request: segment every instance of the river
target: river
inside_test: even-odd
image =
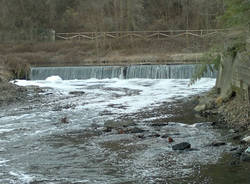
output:
[[[101,183],[182,183],[188,179],[194,177],[202,166],[208,164],[215,164],[222,156],[225,151],[231,149],[230,145],[215,148],[206,146],[212,142],[224,139],[220,131],[213,128],[210,122],[203,119],[183,115],[192,110],[187,107],[185,111],[177,111],[179,106],[193,96],[209,90],[215,83],[215,79],[203,78],[194,85],[188,87],[189,79],[111,79],[63,80],[59,77],[53,76],[45,80],[29,81],[14,81],[19,86],[38,86],[42,89],[36,97],[32,92],[30,100],[23,103],[8,106],[0,111],[0,183],[48,183],[52,184]],[[110,132],[105,130],[104,123],[108,121],[119,122],[133,122],[136,128],[144,131],[127,133],[114,130]],[[190,143],[193,149],[189,151],[173,151],[171,145],[185,141]],[[169,143],[164,135],[166,134],[174,139],[174,143]],[[182,118],[175,118],[182,115]]]

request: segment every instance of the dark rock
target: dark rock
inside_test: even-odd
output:
[[[160,127],[167,126],[169,124],[167,123],[157,122],[159,123],[154,123],[150,124],[150,126],[155,127]]]
[[[183,143],[176,144],[172,146],[172,149],[175,150],[181,150],[190,149],[191,148],[191,144],[186,142],[181,142]]]
[[[232,139],[235,140],[239,140],[241,137],[241,135],[237,134],[236,134],[232,136]]]
[[[213,122],[212,121],[210,125],[213,126],[215,126],[219,123],[214,121]]]
[[[169,135],[167,134],[165,134],[161,136],[161,138],[165,138],[164,139],[169,137]]]
[[[138,133],[142,133],[146,131],[142,129],[137,127],[133,127],[135,128],[131,128],[126,131],[126,133],[133,133],[131,134]]]
[[[81,91],[72,91],[68,93],[71,95],[75,95],[79,96],[85,94],[85,92]]]
[[[62,122],[60,123],[67,124],[69,123],[69,121],[67,117],[63,117],[63,119],[62,117],[60,121]]]
[[[174,142],[173,138],[172,137],[168,137],[168,142],[170,143]]]
[[[137,136],[138,138],[143,139],[145,138],[145,135],[143,134],[141,134]]]
[[[222,146],[227,144],[224,142],[214,142],[210,144],[210,146],[217,147]]]
[[[250,154],[248,153],[242,153],[242,156],[241,154],[240,160],[246,162],[250,162]]]
[[[92,123],[91,126],[92,129],[97,129],[101,127],[101,126],[95,123]]]
[[[232,151],[230,152],[238,150],[238,147],[235,147],[229,150]]]
[[[237,149],[232,156],[235,158],[240,158],[242,154],[243,154],[245,149],[243,148],[239,148],[241,149]]]

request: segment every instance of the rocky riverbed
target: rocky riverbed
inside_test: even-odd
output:
[[[91,80],[85,81],[42,81],[35,83],[41,87],[35,87],[34,83],[27,81],[30,86],[16,90],[25,89],[23,94],[28,98],[22,98],[21,103],[5,103],[0,110],[0,141],[2,146],[0,152],[0,182],[5,183],[149,183],[248,183],[249,177],[246,170],[250,168],[248,162],[244,161],[242,156],[247,146],[246,144],[239,145],[241,138],[236,130],[218,126],[217,119],[211,116],[203,117],[192,110],[198,102],[195,94],[209,89],[210,84],[203,80],[200,85],[192,87],[191,93],[187,86],[189,80],[132,80],[128,81],[112,80]]]

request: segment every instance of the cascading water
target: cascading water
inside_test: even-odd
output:
[[[31,73],[30,78],[32,80],[43,80],[50,76],[55,75],[59,75],[63,80],[84,79],[88,79],[92,78],[101,79],[113,78],[128,79],[138,78],[153,79],[187,79],[191,78],[196,69],[197,65],[132,65],[130,66],[97,66],[75,67],[36,67],[31,69]],[[215,78],[216,74],[208,69],[208,72],[203,77]]]

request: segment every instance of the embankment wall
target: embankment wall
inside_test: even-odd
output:
[[[221,65],[219,71],[216,84],[216,87],[220,93],[220,96],[224,99],[230,98],[230,96],[235,95],[241,98],[249,104],[250,104],[250,38],[249,36],[246,40],[246,47],[243,51],[239,52],[235,55],[231,55],[229,54],[224,57],[221,61]]]

